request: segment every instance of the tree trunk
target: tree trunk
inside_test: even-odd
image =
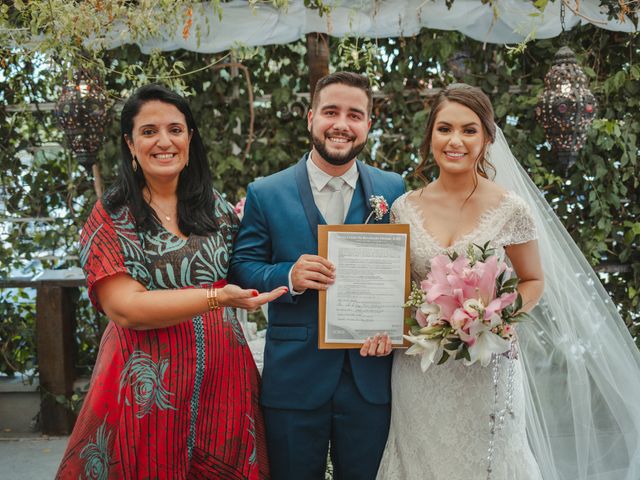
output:
[[[326,34],[316,32],[307,34],[307,59],[309,71],[310,97],[310,104],[315,91],[315,87],[318,80],[329,73],[329,40]]]

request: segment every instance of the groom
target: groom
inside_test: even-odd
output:
[[[335,480],[374,480],[385,444],[389,426],[391,357],[360,357],[358,350],[318,350],[318,290],[326,290],[338,274],[332,264],[317,254],[317,228],[319,224],[363,223],[370,212],[369,197],[381,194],[390,205],[404,190],[402,178],[396,174],[381,171],[356,160],[366,143],[371,122],[372,92],[367,78],[351,72],[336,72],[318,80],[308,117],[308,126],[313,146],[294,166],[249,185],[242,224],[236,240],[230,270],[232,280],[242,286],[267,291],[281,285],[289,285],[290,292],[269,305],[261,400],[264,412],[272,479],[277,480],[323,480],[329,443]]]

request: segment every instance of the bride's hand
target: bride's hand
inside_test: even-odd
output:
[[[360,349],[360,355],[364,357],[369,356],[386,356],[390,354],[392,350],[392,343],[391,339],[387,333],[382,334],[378,333],[372,338],[367,338]]]

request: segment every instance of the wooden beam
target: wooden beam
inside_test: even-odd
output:
[[[329,39],[327,34],[313,32],[306,35],[307,45],[307,62],[309,70],[309,75],[310,97],[312,100],[315,89],[315,86],[318,80],[329,73]]]
[[[595,265],[594,270],[598,273],[627,273],[633,270],[630,264],[613,264],[601,263],[603,264]]]
[[[50,112],[54,110],[56,104],[53,102],[45,102],[41,103],[37,103],[21,104],[9,105],[5,107],[6,112],[11,113],[36,112]]]

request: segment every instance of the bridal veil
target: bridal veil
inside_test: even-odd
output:
[[[514,191],[529,204],[538,229],[540,251],[545,277],[545,292],[539,304],[531,313],[533,319],[519,323],[520,354],[525,368],[526,413],[528,438],[545,480],[638,480],[640,476],[640,354],[614,304],[591,267],[541,193],[514,157],[501,130],[497,128],[496,139],[489,149],[488,157],[497,170],[495,182],[507,189]]]

